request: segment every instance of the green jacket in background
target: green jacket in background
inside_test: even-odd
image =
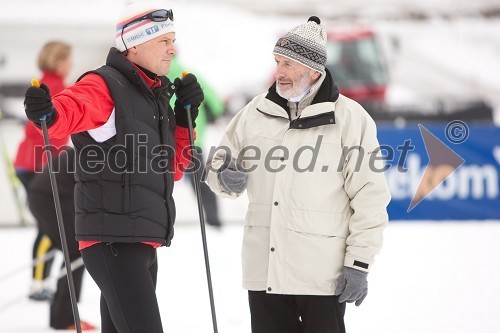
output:
[[[203,147],[203,140],[207,124],[208,123],[212,122],[223,114],[224,110],[224,102],[217,94],[214,89],[203,80],[202,77],[195,73],[192,73],[196,75],[198,81],[203,89],[205,98],[199,109],[199,114],[196,120],[196,145]],[[182,66],[177,59],[177,57],[173,57],[169,74],[167,75],[172,82],[174,81],[176,77],[181,77],[183,71],[189,69]],[[176,99],[174,95],[171,101],[173,107]]]

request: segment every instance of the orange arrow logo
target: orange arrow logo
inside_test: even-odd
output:
[[[417,205],[435,188],[439,185],[450,175],[466,161],[463,158],[457,154],[430,132],[423,125],[419,124],[419,128],[422,136],[429,159],[429,162],[415,194],[407,211],[409,212]]]

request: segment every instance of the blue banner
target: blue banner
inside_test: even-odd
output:
[[[386,176],[392,195],[392,200],[388,208],[390,220],[478,220],[495,219],[500,220],[500,203],[499,186],[500,164],[500,128],[490,125],[472,125],[468,126],[464,123],[457,122],[463,124],[434,124],[430,125],[424,124],[421,130],[416,124],[400,129],[383,125],[378,125],[378,136],[381,146],[386,153],[389,168],[386,172]],[[410,204],[419,187],[429,161],[428,151],[431,144],[423,139],[422,132],[426,130],[465,161],[444,180],[410,210]]]

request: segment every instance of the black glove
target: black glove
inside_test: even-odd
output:
[[[55,121],[56,117],[56,113],[52,103],[49,89],[44,83],[39,87],[29,87],[25,94],[24,106],[26,115],[29,120],[30,120],[36,125],[40,127],[41,125],[41,118],[46,115],[46,120],[47,126],[52,125]]]
[[[182,79],[176,78],[173,84],[179,87],[176,92],[175,113],[177,126],[188,127],[187,114],[185,107],[187,104],[191,105],[191,115],[193,128],[196,126],[195,121],[198,115],[198,109],[204,99],[203,91],[194,74],[188,74]]]

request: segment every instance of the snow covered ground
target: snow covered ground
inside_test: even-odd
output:
[[[348,304],[346,318],[347,332],[354,333],[490,333],[497,332],[500,325],[498,310],[500,306],[500,268],[497,264],[500,260],[500,224],[485,222],[455,223],[450,221],[445,223],[392,223],[386,231],[384,248],[369,276],[369,296],[359,308]],[[179,222],[177,226],[173,247],[158,250],[160,268],[157,292],[165,331],[172,333],[212,333],[210,311],[199,227],[195,224]],[[48,304],[30,302],[26,297],[29,281],[30,246],[35,233],[33,228],[11,228],[0,231],[0,251],[2,258],[0,269],[0,332],[48,333]],[[239,223],[229,225],[219,231],[208,228],[207,233],[219,329],[220,333],[250,333],[249,315],[246,292],[241,289],[240,248],[243,226]],[[86,274],[80,308],[81,319],[99,324],[99,291],[90,277]]]

